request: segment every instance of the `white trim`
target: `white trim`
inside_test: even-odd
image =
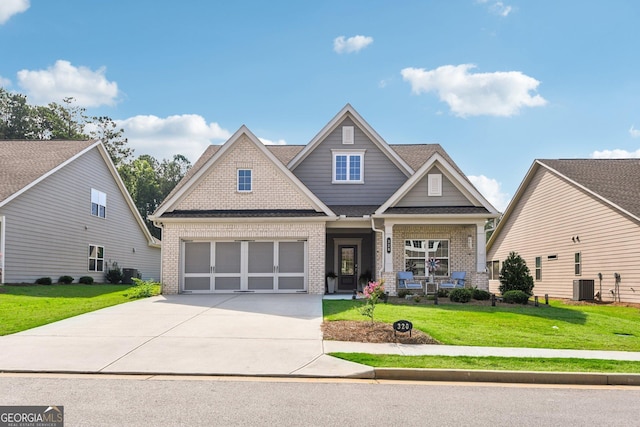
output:
[[[340,123],[346,118],[350,118],[358,127],[408,178],[415,172],[384,140],[357,112],[348,102],[333,118],[318,133],[287,165],[289,170],[294,170],[331,132],[335,130]]]
[[[332,149],[332,184],[364,184],[364,174],[365,156],[366,150],[354,150]],[[338,180],[336,176],[336,156],[347,156],[346,175],[346,179],[342,180]],[[350,180],[350,158],[357,155],[360,159],[360,172],[358,180]]]
[[[420,169],[403,184],[375,213],[378,215],[384,214],[387,209],[396,205],[432,168],[436,163],[440,170],[453,184],[458,189],[471,201],[479,204],[490,212],[484,215],[484,218],[498,217],[499,213],[465,177],[455,170],[455,169],[444,157],[435,152],[428,161],[423,164]]]
[[[105,249],[104,245],[93,244],[89,243],[88,245],[89,249],[89,254],[87,260],[87,270],[88,272],[99,273],[104,273],[105,271]],[[96,265],[97,267],[97,262],[98,260],[102,260],[102,269],[100,270],[91,270],[90,267],[90,263],[91,259],[97,260],[96,261]],[[92,257],[91,254],[91,248],[92,246],[96,248],[96,253],[96,257]],[[98,250],[97,248],[102,248],[102,258],[98,257]]]
[[[236,191],[240,193],[251,193],[253,190],[253,180],[254,176],[253,171],[251,168],[237,168],[236,173],[237,184],[236,187]],[[240,187],[240,172],[243,171],[248,171],[250,172],[249,177],[249,189],[247,190],[241,190]]]

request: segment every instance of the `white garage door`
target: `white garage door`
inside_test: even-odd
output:
[[[307,245],[306,241],[228,241],[200,242],[184,241],[183,246],[182,291],[187,292],[298,292],[304,292],[308,289],[306,285]]]

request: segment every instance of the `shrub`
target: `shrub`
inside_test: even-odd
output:
[[[160,294],[160,283],[149,280],[150,281],[144,281],[140,279],[136,278],[132,278],[133,283],[134,282],[135,286],[131,288],[132,292],[130,298],[144,298],[154,296]]]
[[[438,293],[437,293],[439,298],[445,298],[449,296],[449,290],[447,289],[438,289]]]
[[[62,276],[61,275],[58,279],[58,283],[69,284],[70,284],[73,282],[74,278],[70,276],[66,275]]]
[[[413,295],[412,294],[409,290],[405,289],[402,289],[398,291],[398,297],[400,298],[404,298],[409,295]]]
[[[89,285],[93,284],[94,280],[93,277],[89,276],[83,276],[79,278],[78,282],[82,284],[86,284]]]
[[[49,277],[42,277],[37,279],[36,278],[35,284],[44,285],[52,285],[52,279]]]
[[[415,303],[419,303],[421,300],[421,296],[416,295],[416,296],[413,297],[413,299]]]
[[[466,303],[470,301],[473,295],[473,290],[465,288],[457,288],[449,291],[449,299],[454,302]]]
[[[519,290],[524,292],[529,296],[533,295],[532,290],[534,286],[534,282],[526,263],[516,252],[511,252],[504,262],[499,275],[500,284],[499,289],[503,295],[507,292],[513,290]]]
[[[522,291],[518,290],[511,290],[506,292],[502,295],[504,302],[512,304],[527,304],[530,296],[526,293]]]
[[[111,267],[105,274],[105,280],[109,283],[113,284],[117,284],[120,283],[123,278],[123,274],[122,271],[118,265],[117,262],[114,262]]]
[[[489,300],[491,297],[491,293],[485,290],[475,288],[471,291],[473,291],[473,299],[478,300]]]

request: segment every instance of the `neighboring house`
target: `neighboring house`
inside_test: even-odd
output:
[[[640,187],[640,159],[574,159],[570,160],[535,160],[487,245],[487,255],[490,274],[490,288],[493,293],[498,291],[501,264],[512,250],[517,252],[526,262],[534,279],[534,294],[565,298],[574,298],[574,281],[578,280],[576,299],[587,299],[587,295],[580,295],[581,286],[590,299],[601,290],[602,301],[613,301],[615,292],[621,301],[640,302],[640,199],[637,192]],[[621,278],[616,286],[615,273]],[[595,289],[589,292],[591,279]]]
[[[92,276],[96,282],[104,282],[104,272],[116,262],[120,268],[137,269],[143,278],[160,279],[160,246],[149,233],[102,143],[97,141],[0,141],[0,268],[2,272],[0,283],[32,283],[39,277],[51,277],[54,282],[62,275],[72,276],[77,281],[82,276]]]
[[[384,279],[391,294],[396,293],[396,273],[409,268],[418,276],[426,276],[425,266],[428,256],[435,257],[439,263],[435,280],[445,280],[454,271],[466,271],[468,285],[487,289],[484,226],[487,219],[497,217],[498,213],[483,197],[438,144],[418,145],[388,145],[350,105],[346,105],[306,146],[266,146],[244,125],[223,146],[210,146],[154,214],[153,219],[163,230],[163,292],[302,292],[324,294],[326,273],[334,272],[338,275],[338,292],[350,292],[361,287],[360,278]]]

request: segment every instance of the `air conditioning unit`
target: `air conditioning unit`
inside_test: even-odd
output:
[[[578,301],[582,300],[593,301],[594,299],[594,287],[595,281],[591,279],[582,279],[578,280],[573,280],[573,300]]]

